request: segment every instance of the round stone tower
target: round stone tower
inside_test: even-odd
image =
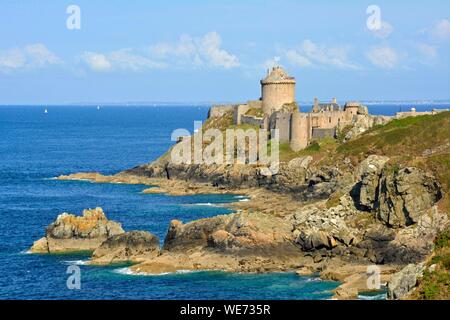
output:
[[[262,106],[264,113],[269,115],[275,111],[280,110],[283,105],[295,102],[295,86],[296,82],[294,77],[290,77],[283,68],[278,66],[273,68],[263,80],[261,80],[261,88]]]

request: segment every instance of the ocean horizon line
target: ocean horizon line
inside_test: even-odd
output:
[[[227,104],[234,104],[245,103],[243,102],[216,101],[206,102],[196,102],[188,101],[186,102],[109,102],[103,103],[99,102],[75,103],[13,103],[15,104],[7,103],[0,103],[0,107],[77,107],[178,107],[182,106],[193,107],[209,107],[214,105]],[[443,99],[429,100],[425,99],[409,100],[375,100],[353,99],[343,99],[341,103],[342,105],[349,101],[358,101],[367,105],[384,105],[388,104],[405,105],[411,104],[418,105],[433,105],[450,104],[450,99]],[[306,101],[296,101],[300,105],[312,105],[313,101],[304,100]],[[326,102],[328,100],[319,100],[322,102]]]

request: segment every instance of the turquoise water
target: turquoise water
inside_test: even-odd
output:
[[[157,158],[171,145],[170,136],[173,129],[184,128],[192,131],[193,121],[205,119],[207,108],[191,107],[148,108],[130,107],[104,107],[99,110],[94,107],[47,107],[48,113],[41,107],[0,107],[0,298],[5,299],[325,299],[331,297],[331,291],[338,284],[288,273],[252,275],[211,272],[180,273],[155,276],[138,276],[128,274],[126,266],[95,267],[82,265],[90,255],[84,254],[50,255],[34,255],[25,253],[33,242],[44,235],[45,227],[63,211],[79,213],[85,208],[102,207],[109,218],[121,222],[125,230],[146,230],[155,234],[163,241],[170,220],[179,219],[185,222],[201,218],[231,212],[220,204],[240,200],[232,195],[203,195],[176,197],[140,193],[145,186],[117,184],[96,184],[88,182],[60,181],[51,179],[58,175],[84,171],[98,171],[108,175]],[[81,271],[81,290],[69,290],[66,285],[67,277],[67,266],[78,263]]]

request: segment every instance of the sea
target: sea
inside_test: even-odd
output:
[[[96,106],[96,105],[48,106],[0,106],[0,299],[250,299],[330,299],[339,282],[320,280],[317,276],[305,277],[290,273],[244,274],[213,271],[180,272],[157,275],[143,275],[130,273],[129,265],[93,266],[86,265],[90,253],[58,254],[30,254],[28,250],[34,241],[44,236],[46,227],[62,212],[81,214],[83,209],[102,207],[108,218],[120,222],[126,231],[143,230],[153,233],[163,241],[170,221],[175,218],[185,222],[232,212],[226,207],[227,203],[246,200],[240,195],[215,195],[171,196],[159,194],[143,194],[144,185],[112,184],[54,180],[58,175],[96,171],[108,175],[154,160],[164,153],[173,143],[171,136],[173,130],[182,128],[193,132],[194,121],[206,119],[208,109],[207,105]],[[372,113],[389,115],[399,111],[401,105],[376,104],[368,107]],[[80,288],[69,285],[74,266],[79,269]],[[416,105],[418,111],[450,107],[450,105]],[[360,299],[384,299],[385,293],[362,295]]]

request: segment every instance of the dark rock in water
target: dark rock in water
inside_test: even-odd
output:
[[[76,251],[93,251],[104,241],[110,236],[120,234],[124,232],[120,223],[108,220],[106,216],[101,208],[84,210],[82,216],[76,216],[72,214],[64,213],[59,215],[55,221],[46,228],[46,236],[40,239],[34,243],[30,251],[34,253],[56,253]]]
[[[102,264],[119,262],[138,261],[152,258],[159,254],[159,241],[158,237],[148,232],[142,231],[131,231],[110,237],[105,241],[94,251],[92,263],[97,264]]]

